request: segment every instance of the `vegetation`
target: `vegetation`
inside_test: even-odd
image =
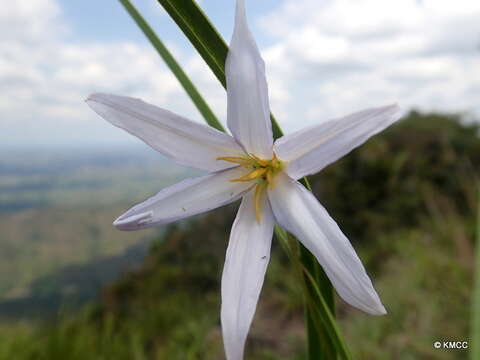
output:
[[[339,322],[355,359],[465,359],[467,354],[462,350],[440,350],[433,347],[433,341],[468,340],[474,257],[477,197],[476,179],[480,168],[480,142],[477,125],[464,124],[455,116],[412,112],[406,119],[311,179],[314,192],[353,242],[373,279],[390,315],[383,317],[372,317],[359,312],[339,300],[337,306]],[[236,206],[232,206],[168,227],[163,235],[158,237],[141,267],[104,288],[98,300],[79,311],[65,312],[55,321],[25,322],[6,322],[0,329],[0,359],[223,359],[219,321],[219,282],[230,227]],[[271,262],[247,348],[246,359],[305,359],[305,336],[303,326],[302,297],[287,259],[276,241]]]

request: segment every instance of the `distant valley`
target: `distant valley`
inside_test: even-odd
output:
[[[36,302],[38,306],[28,306],[34,311],[59,306],[62,301],[86,301],[95,296],[97,290],[107,281],[111,281],[122,272],[141,261],[149,246],[150,241],[161,234],[161,230],[149,230],[125,233],[117,230],[112,226],[112,221],[131,206],[184,177],[194,175],[195,171],[175,166],[160,155],[142,146],[132,148],[96,149],[65,148],[40,150],[18,149],[6,149],[1,152],[8,155],[0,158],[0,316],[21,314],[27,303]],[[66,283],[72,281],[70,290]]]

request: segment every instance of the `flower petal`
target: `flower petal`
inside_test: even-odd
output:
[[[298,238],[303,244],[317,259],[340,296],[348,303],[372,315],[382,315],[386,312],[361,262],[350,243],[334,221],[311,193],[300,184],[284,174],[279,174],[276,178],[276,185],[273,189],[269,189],[269,200],[276,219],[279,224]]]
[[[227,360],[242,360],[246,338],[253,318],[263,283],[270,256],[270,250],[274,224],[272,212],[265,195],[262,200],[263,211],[261,221],[256,221],[254,206],[253,191],[249,191],[243,199],[231,232],[222,279],[222,296],[221,315],[223,338]]]
[[[285,170],[291,178],[298,179],[307,175],[316,173],[328,165],[334,162],[365,142],[372,136],[380,132],[399,119],[400,113],[397,104],[383,107],[374,108],[355,113],[342,118],[331,120],[321,124],[306,128],[280,138],[275,142],[274,151],[281,160],[289,162]]]
[[[244,183],[234,183],[229,181],[245,174],[246,170],[240,167],[236,167],[207,175],[182,181],[170,187],[164,189],[151,198],[133,207],[115,221],[114,225],[121,230],[135,230],[173,222],[177,220],[214,209],[232,202],[238,199],[252,186],[252,182]]]
[[[265,76],[265,66],[253,37],[249,30],[246,18],[244,0],[237,0],[235,26],[226,63],[226,71],[228,106],[228,126],[235,138],[244,147],[246,152],[254,154],[261,158],[266,159],[272,158],[272,147],[273,143],[267,84]]]
[[[156,150],[183,165],[210,171],[216,171],[231,167],[234,165],[224,161],[217,161],[216,158],[224,156],[237,156],[245,153],[231,136],[207,126],[193,122],[168,111],[134,98],[103,94],[93,94],[86,101],[89,106],[102,117],[114,125],[123,129],[139,138]]]

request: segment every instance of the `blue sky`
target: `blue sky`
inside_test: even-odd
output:
[[[285,129],[289,131],[365,108],[397,102],[406,110],[416,108],[427,111],[452,111],[480,116],[480,52],[480,1],[462,0],[462,6],[447,0],[360,0],[247,0],[249,21],[266,63],[272,109]],[[134,144],[139,142],[105,122],[90,111],[83,101],[90,93],[99,91],[138,97],[200,122],[200,116],[177,83],[117,1],[17,0],[3,5],[0,11],[0,144],[42,146],[63,144],[79,146],[97,144]],[[155,0],[136,0],[135,4],[162,37],[222,120],[226,120],[225,93],[187,41]],[[234,1],[201,0],[201,6],[228,41],[232,30]]]
[[[76,1],[62,0],[61,4],[67,21],[73,28],[73,36],[82,40],[105,41],[122,39],[133,41],[144,41],[143,37],[132,22],[117,0],[96,1],[94,0]],[[174,24],[162,9],[156,0],[143,0],[133,2],[164,40],[183,42],[184,38]],[[220,1],[209,1],[205,0],[201,2],[204,10],[225,38],[229,39],[232,29],[234,0]],[[278,5],[278,0],[262,0],[250,8],[250,15],[255,18],[267,15],[271,9]],[[257,41],[262,42],[268,42],[259,31]],[[256,28],[253,21],[252,28]]]

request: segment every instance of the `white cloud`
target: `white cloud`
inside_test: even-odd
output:
[[[266,60],[273,112],[288,131],[335,116],[367,107],[397,102],[406,107],[418,107],[428,110],[472,110],[479,114],[480,72],[479,60],[480,34],[480,1],[462,0],[461,4],[444,0],[285,0],[259,23],[273,41],[262,52]],[[188,117],[201,118],[174,78],[148,43],[140,45],[130,41],[97,42],[90,43],[75,41],[74,29],[69,29],[57,0],[18,0],[4,3],[0,11],[0,142],[35,141],[90,142],[113,139],[131,141],[130,137],[96,117],[82,101],[88,94],[95,91],[103,91],[140,97]],[[225,93],[198,55],[179,51],[175,43],[169,45],[181,59],[185,68],[217,113],[224,119],[226,111]],[[249,14],[255,15],[255,3],[250,1]]]
[[[129,41],[99,42],[89,43],[72,41],[68,35],[71,30],[63,23],[61,9],[54,0],[18,0],[0,8],[0,21],[8,19],[9,30],[0,22],[0,34],[7,34],[4,42],[0,42],[0,112],[1,116],[0,129],[1,143],[31,142],[35,143],[58,142],[64,143],[83,141],[87,142],[112,141],[132,141],[130,136],[113,128],[95,115],[84,103],[84,99],[92,92],[109,92],[139,97],[190,117],[199,118],[197,113],[173,76],[149,44],[139,45]],[[204,80],[208,70],[186,58],[185,62],[194,72],[201,85],[217,96],[222,97],[222,92],[215,89],[215,84]],[[214,103],[222,102],[213,97]]]
[[[51,38],[55,34],[66,30],[60,19],[61,10],[56,2],[45,0],[34,0],[28,1],[21,0],[17,1],[12,1],[4,2],[0,8],[0,22],[2,30],[0,33],[0,42],[4,47],[5,43],[9,44],[21,42],[31,44]]]
[[[399,101],[402,106],[422,108],[426,110],[473,111],[480,114],[480,104],[476,90],[480,81],[479,51],[480,41],[480,1],[464,0],[460,3],[443,0],[405,0],[401,1],[371,0],[285,0],[279,8],[261,21],[262,28],[274,38],[274,45],[264,50],[270,77],[275,79],[275,87],[283,88],[272,93],[274,110],[279,109],[290,122],[291,128],[302,127],[301,121],[313,122],[366,107]],[[287,98],[276,98],[275,92],[291,95]]]

